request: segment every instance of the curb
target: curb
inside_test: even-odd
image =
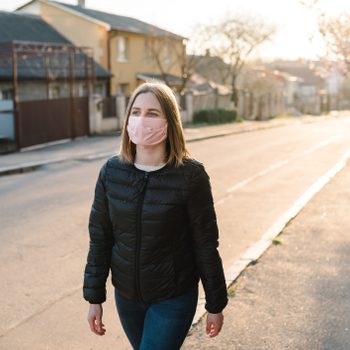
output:
[[[62,162],[70,160],[87,161],[92,161],[115,155],[115,153],[111,151],[109,152],[103,152],[86,156],[78,157],[66,157],[56,158],[48,160],[42,160],[34,162],[24,163],[17,165],[10,166],[4,167],[0,167],[0,176],[10,175],[15,174],[29,172],[34,171],[46,165]],[[217,133],[200,137],[195,137],[186,139],[186,143],[190,143],[220,137],[229,136],[235,134],[257,131],[279,127],[287,125],[284,123],[274,125],[269,125],[260,127],[258,126],[245,129],[232,131],[221,133]]]
[[[273,239],[282,233],[284,229],[292,219],[296,217],[309,201],[333,178],[346,166],[350,158],[350,149],[348,149],[342,156],[335,165],[322,176],[313,184],[309,187],[305,193],[297,199],[289,209],[263,234],[261,238],[243,253],[226,271],[225,276],[227,289],[234,284],[248,266],[256,263],[273,243]],[[192,326],[196,325],[205,315],[207,312],[204,307],[204,300],[199,300],[196,314],[192,323]]]
[[[231,135],[245,133],[250,132],[263,130],[267,129],[271,129],[287,125],[282,123],[281,124],[266,126],[249,128],[241,130],[232,131],[225,133],[216,134],[204,136],[196,138],[192,138],[185,141],[188,143],[195,142],[204,140],[209,139],[220,137],[229,136]]]
[[[35,170],[43,166],[55,163],[64,162],[70,159],[66,157],[62,157],[60,158],[55,158],[53,159],[34,162],[23,163],[19,165],[9,166],[0,168],[0,176],[21,173],[30,172]]]

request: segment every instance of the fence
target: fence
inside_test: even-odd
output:
[[[242,116],[247,119],[258,120],[265,120],[274,116],[285,113],[286,107],[285,98],[282,91],[271,92],[263,94],[255,94],[250,92],[239,90],[239,98],[237,110],[239,116]]]
[[[232,108],[232,104],[230,100],[230,96],[229,94],[225,95],[221,95],[217,94],[214,92],[208,92],[204,93],[197,93],[193,95],[193,112],[194,112],[205,109],[228,109]]]
[[[102,106],[102,118],[116,118],[117,116],[117,109],[116,96],[111,96],[109,97],[104,97],[101,102]]]
[[[89,105],[90,111],[90,132],[96,134],[108,132],[122,129],[124,121],[124,117],[127,101],[128,103],[128,97],[123,95],[119,95],[107,97],[103,97],[98,95],[94,95],[90,97]]]
[[[128,101],[128,97],[121,94],[116,96],[109,97],[93,96],[90,99],[90,132],[98,134],[122,129],[124,124],[124,115]],[[213,92],[203,93],[194,93],[190,91],[183,95],[175,94],[177,100],[180,108],[182,123],[187,124],[192,122],[193,114],[196,111],[204,109],[208,109],[221,108],[225,109],[232,108],[229,95],[220,95]]]

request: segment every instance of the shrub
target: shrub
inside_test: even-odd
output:
[[[200,110],[195,112],[193,116],[193,122],[196,123],[205,123],[212,124],[227,123],[232,122],[236,120],[237,114],[235,110],[215,109],[207,109],[203,110]]]

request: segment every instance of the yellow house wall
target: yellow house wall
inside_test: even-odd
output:
[[[49,4],[41,3],[40,10],[42,18],[60,33],[77,46],[84,46],[92,48],[95,60],[106,69],[108,69],[107,50],[107,30],[103,25],[97,24],[83,18]]]
[[[129,84],[129,93],[137,87],[136,73],[161,73],[156,63],[152,60],[145,57],[145,42],[146,38],[142,35],[124,32],[119,33],[115,32],[111,34],[110,45],[111,69],[113,76],[111,83],[111,93],[113,94],[117,93],[119,84]],[[118,35],[122,36],[128,39],[128,60],[125,62],[118,62],[117,57],[117,39]],[[176,64],[170,63],[168,66],[164,64],[164,67],[168,73],[181,77],[181,61],[176,60]],[[183,51],[182,40],[176,42],[177,47],[177,52]],[[176,58],[176,54],[169,49],[170,62],[173,62]]]
[[[161,73],[159,68],[155,62],[151,59],[146,59],[145,54],[145,42],[146,38],[144,35],[125,32],[112,31],[108,32],[106,27],[102,24],[95,23],[78,15],[76,15],[49,3],[38,1],[23,8],[21,12],[35,12],[60,33],[77,46],[81,46],[92,47],[95,61],[108,70],[108,54],[110,54],[110,71],[113,75],[111,82],[111,94],[117,94],[119,84],[128,84],[130,93],[136,88],[138,83],[136,77],[136,73]],[[185,49],[182,44],[182,39],[172,41],[171,46],[176,46],[177,55],[173,50],[169,49],[170,63],[163,66],[167,73],[181,77],[181,67],[182,63],[178,56],[180,52]],[[126,37],[128,40],[128,60],[125,62],[118,62],[117,57],[117,35]],[[110,39],[110,53],[108,47],[109,37]]]

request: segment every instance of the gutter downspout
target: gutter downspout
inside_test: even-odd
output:
[[[111,64],[111,39],[116,38],[114,37],[118,36],[118,32],[114,31],[109,31],[108,33],[107,52],[107,68],[108,70],[112,75],[113,76]],[[109,96],[111,95],[112,87],[112,78],[110,78],[109,81],[107,95]]]

